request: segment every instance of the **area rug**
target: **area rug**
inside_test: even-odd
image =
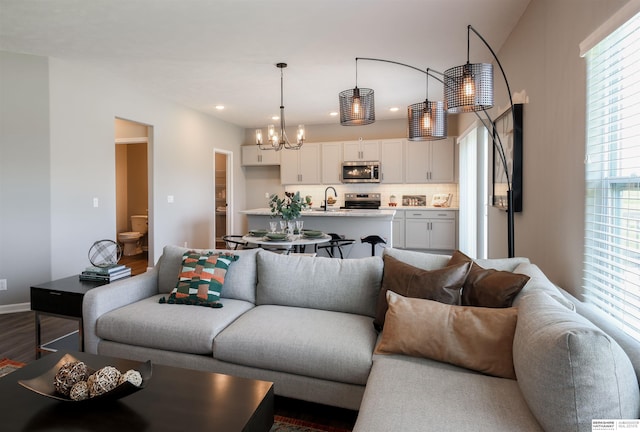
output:
[[[19,369],[25,365],[25,363],[24,363],[13,361],[7,358],[3,358],[5,359],[0,360],[0,378],[18,369]]]
[[[274,424],[270,430],[270,432],[350,432],[350,430],[348,429],[332,427],[309,422],[302,420],[286,417],[276,415],[274,418]]]

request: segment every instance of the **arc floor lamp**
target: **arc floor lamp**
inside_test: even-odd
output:
[[[408,106],[408,120],[409,140],[415,141],[428,140],[436,140],[446,138],[446,121],[447,113],[460,113],[473,112],[490,134],[494,148],[504,170],[507,187],[507,225],[508,257],[515,257],[514,232],[514,215],[513,178],[508,165],[505,150],[500,136],[493,121],[486,110],[493,107],[493,63],[469,63],[469,46],[471,32],[477,35],[491,53],[503,76],[509,97],[514,135],[521,135],[521,122],[516,120],[510,86],[504,70],[496,54],[489,44],[470,24],[467,28],[467,62],[463,65],[450,68],[443,73],[430,68],[422,69],[406,64],[390,60],[371,58],[356,58],[356,87],[352,90],[345,90],[339,94],[341,124],[346,126],[371,124],[375,121],[375,110],[373,104],[374,91],[370,89],[358,89],[357,84],[357,60],[376,61],[390,63],[410,68],[426,74],[427,84],[427,98],[424,102]],[[428,101],[428,80],[430,76],[444,85],[445,101]]]

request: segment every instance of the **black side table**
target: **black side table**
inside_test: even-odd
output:
[[[30,293],[31,308],[35,313],[36,351],[36,359],[40,359],[42,351],[51,352],[56,350],[44,348],[41,340],[41,323],[40,319],[41,315],[47,315],[76,320],[79,322],[79,351],[84,351],[82,306],[84,294],[91,289],[106,284],[106,282],[98,281],[81,281],[78,275],[53,281],[31,286]]]

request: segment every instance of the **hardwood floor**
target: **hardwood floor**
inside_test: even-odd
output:
[[[0,359],[5,357],[15,361],[27,363],[31,362],[35,360],[35,346],[36,342],[35,333],[35,313],[31,311],[26,312],[21,312],[5,314],[0,314],[0,327],[2,330],[2,336],[0,339]],[[49,316],[41,316],[41,321],[42,341],[49,341],[65,335],[78,329],[78,322],[74,320],[70,320]]]
[[[26,363],[35,361],[35,312],[29,311],[5,314],[0,314],[0,359],[5,358]],[[343,409],[276,396],[275,405],[275,414],[282,416],[294,418],[326,426],[328,430],[335,428],[346,430],[352,430],[357,416],[357,411]],[[42,341],[49,341],[68,334],[78,329],[78,321],[48,316],[41,316]],[[138,274],[147,270],[146,253],[144,256],[128,257],[123,257],[120,262],[132,267],[132,274]]]
[[[148,255],[147,251],[137,255],[131,256],[122,256],[118,263],[130,267],[132,271],[132,275],[136,275],[145,272],[148,266]]]

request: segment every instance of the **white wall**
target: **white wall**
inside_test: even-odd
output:
[[[524,15],[498,54],[507,74],[513,93],[525,89],[531,103],[524,105],[524,125],[523,212],[515,216],[515,255],[528,257],[542,268],[551,280],[575,294],[579,294],[581,285],[584,223],[584,170],[586,78],[585,61],[579,57],[579,43],[627,2],[622,0],[532,0]],[[490,208],[489,255],[493,257],[506,256],[506,213]],[[495,69],[496,105],[508,106],[503,79]],[[475,117],[466,115],[464,121],[473,121]]]
[[[0,291],[0,311],[6,309],[1,306],[28,302],[29,296],[29,284],[43,282],[50,278],[51,270],[50,250],[51,244],[49,172],[50,174],[48,63],[46,58],[0,52],[0,279],[7,279],[7,291]]]
[[[150,246],[150,252],[156,261],[165,244],[187,244],[192,247],[208,247],[213,245],[214,201],[214,147],[234,152],[235,188],[233,197],[236,209],[243,209],[245,184],[242,173],[239,147],[244,137],[243,129],[145,93],[126,82],[86,64],[51,58],[48,62],[48,85],[36,92],[36,100],[48,100],[50,131],[44,131],[36,149],[28,151],[30,158],[50,154],[41,171],[28,165],[25,156],[13,151],[5,160],[6,132],[2,129],[2,166],[19,165],[30,172],[16,179],[32,182],[36,189],[50,191],[50,200],[46,196],[39,208],[25,214],[37,213],[42,221],[36,230],[25,220],[15,220],[10,229],[14,232],[27,233],[22,257],[13,271],[27,274],[33,271],[34,263],[23,255],[43,243],[45,266],[50,266],[50,274],[24,279],[10,303],[27,302],[29,298],[28,285],[52,278],[58,278],[80,273],[88,264],[87,251],[94,241],[105,238],[116,239],[114,119],[118,117],[152,125],[154,134],[151,138],[150,152],[153,204],[149,210],[150,226],[155,241]],[[16,90],[0,103],[4,110],[20,100],[20,94]],[[31,112],[22,112],[14,114],[14,121],[30,126]],[[35,69],[40,72],[47,59],[41,59],[36,66],[24,65],[22,74]],[[0,206],[13,205],[16,200],[6,198],[4,191],[0,196]],[[6,87],[17,86],[20,76],[10,77]],[[3,254],[0,269],[11,263]],[[99,198],[99,208],[93,208],[93,197]],[[235,225],[240,226],[242,217],[234,215]],[[167,203],[167,195],[174,195],[174,204]],[[13,54],[5,53],[3,58],[21,58]],[[9,304],[4,298],[0,293],[0,304]],[[33,206],[28,198],[25,205]],[[3,70],[3,89],[6,77]]]

